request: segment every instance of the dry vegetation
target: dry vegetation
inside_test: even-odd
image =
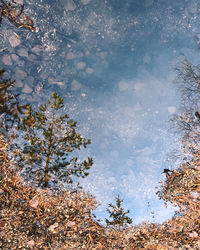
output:
[[[96,205],[95,199],[87,194],[80,192],[74,192],[62,189],[59,193],[48,189],[44,190],[40,189],[35,189],[24,184],[21,178],[11,169],[11,164],[6,158],[6,143],[1,139],[1,152],[0,193],[0,205],[1,209],[0,218],[0,247],[3,249],[160,249],[200,249],[200,239],[199,235],[200,227],[200,200],[199,196],[200,190],[200,162],[197,156],[189,163],[180,166],[180,168],[172,173],[171,178],[165,182],[157,194],[164,200],[169,201],[179,206],[184,215],[175,217],[162,224],[153,224],[145,223],[134,227],[130,227],[119,231],[112,228],[105,228],[93,220],[91,214]]]
[[[11,162],[7,158],[6,150],[8,146],[0,135],[0,245],[0,249],[8,250],[13,249],[104,249],[148,249],[152,250],[156,249],[160,250],[169,249],[200,249],[200,152],[196,152],[190,162],[183,164],[171,174],[171,177],[166,180],[158,192],[159,197],[165,201],[169,201],[180,208],[180,214],[162,224],[144,223],[138,226],[125,228],[121,230],[117,230],[113,228],[107,228],[100,225],[92,218],[92,212],[97,205],[94,197],[79,191],[71,191],[61,188],[59,192],[48,189],[38,189],[25,185],[22,179],[12,168]],[[31,30],[35,30],[32,20],[24,14],[24,6],[16,6],[15,2],[8,3],[1,0],[0,11],[0,26],[3,18],[8,18],[9,21],[18,27],[22,27]]]

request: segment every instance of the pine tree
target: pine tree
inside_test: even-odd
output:
[[[23,169],[24,176],[28,177],[28,181],[32,180],[39,186],[45,187],[49,186],[50,182],[67,181],[67,183],[72,183],[72,176],[83,177],[87,176],[89,170],[93,163],[92,158],[87,157],[89,159],[82,162],[74,155],[74,150],[79,150],[83,147],[86,148],[90,141],[83,138],[80,134],[76,132],[76,122],[69,118],[67,114],[61,115],[62,110],[64,106],[62,98],[54,92],[51,99],[44,105],[40,105],[38,111],[34,111],[31,106],[27,106],[26,114],[24,115],[20,129],[24,134],[23,140],[18,140],[16,154],[17,165]]]
[[[23,114],[24,110],[26,109],[26,105],[21,105],[18,100],[18,94],[14,94],[12,90],[13,84],[14,86],[15,81],[11,81],[10,79],[5,79],[4,76],[5,70],[1,69],[0,70],[0,132],[4,134],[6,136],[8,136],[9,131],[14,125],[18,125],[20,121],[20,115]]]
[[[127,215],[130,211],[128,210],[125,212],[121,205],[123,201],[124,200],[120,199],[119,195],[115,197],[116,201],[116,205],[110,204],[108,204],[109,208],[107,208],[108,213],[110,214],[109,217],[113,219],[110,221],[107,219],[105,220],[107,225],[117,227],[120,229],[121,226],[126,226],[128,224],[132,224],[132,219],[127,216]],[[112,209],[109,209],[110,208]]]

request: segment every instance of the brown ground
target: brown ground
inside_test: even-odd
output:
[[[158,192],[159,197],[174,204],[178,205],[183,215],[168,220],[162,224],[144,223],[134,227],[129,227],[120,231],[110,228],[103,227],[93,220],[91,214],[96,205],[95,198],[82,192],[71,192],[64,189],[57,194],[56,191],[36,189],[25,185],[20,177],[11,168],[11,164],[6,158],[6,143],[0,140],[0,163],[2,164],[0,174],[0,249],[6,249],[92,249],[152,249],[200,249],[200,161],[197,153],[191,162],[181,165],[179,169],[173,172],[170,178],[163,185]]]

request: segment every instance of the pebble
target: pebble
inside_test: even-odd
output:
[[[22,90],[22,92],[28,94],[32,92],[33,91],[31,87],[29,87],[26,83],[24,87]]]
[[[18,60],[17,63],[18,66],[23,67],[25,63],[26,62],[22,60]]]
[[[66,57],[67,60],[71,60],[77,58],[83,57],[83,53],[82,52],[78,52],[74,53],[73,52],[69,52]]]
[[[23,0],[15,0],[15,3],[22,5],[23,5]]]
[[[11,57],[13,61],[17,62],[19,60],[19,56],[18,56],[15,54],[11,54]]]
[[[81,2],[83,5],[87,5],[90,1],[91,0],[81,0]]]
[[[17,52],[18,52],[18,55],[22,57],[26,57],[27,59],[28,55],[28,50],[24,48],[20,48]]]
[[[33,84],[34,80],[34,77],[30,76],[28,76],[25,81],[30,85]]]
[[[27,77],[27,73],[22,70],[18,69],[17,71],[16,69],[15,78],[17,80],[22,80],[26,78]]]
[[[57,81],[53,78],[49,77],[48,79],[48,83],[51,84],[56,84],[61,86],[65,84],[64,83],[60,81]]]
[[[10,43],[11,47],[17,47],[21,42],[21,40],[15,35],[11,35],[8,39]]]
[[[76,91],[80,89],[82,86],[82,84],[76,80],[73,80],[71,85],[71,89],[72,91]]]
[[[86,65],[86,63],[84,62],[79,62],[76,64],[76,68],[80,70],[84,68]]]
[[[48,78],[48,74],[46,72],[42,72],[40,75],[40,78],[44,80]],[[39,72],[39,71],[38,70],[38,72]]]
[[[12,61],[10,56],[9,55],[5,55],[2,57],[2,61],[4,64],[9,66],[12,65]]]
[[[120,81],[118,84],[118,86],[121,92],[122,91],[123,91],[128,89],[129,85],[128,83],[124,81]]]
[[[42,50],[42,46],[38,45],[34,46],[31,50],[32,52],[38,55],[39,55]]]
[[[19,88],[23,87],[23,82],[21,80],[17,80],[15,81],[15,85],[18,89]]]
[[[93,69],[88,67],[86,70],[86,73],[91,74],[92,74],[94,70]]]
[[[36,56],[34,54],[30,54],[27,59],[30,61],[35,61],[36,60]]]
[[[76,7],[76,6],[73,0],[68,0],[64,6],[66,11],[73,11]]]

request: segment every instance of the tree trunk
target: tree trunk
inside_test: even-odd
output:
[[[51,155],[52,139],[53,131],[54,117],[54,113],[53,113],[51,118],[50,137],[48,141],[48,145],[47,154],[45,166],[44,177],[44,186],[47,187],[49,182],[49,164],[51,159]]]

